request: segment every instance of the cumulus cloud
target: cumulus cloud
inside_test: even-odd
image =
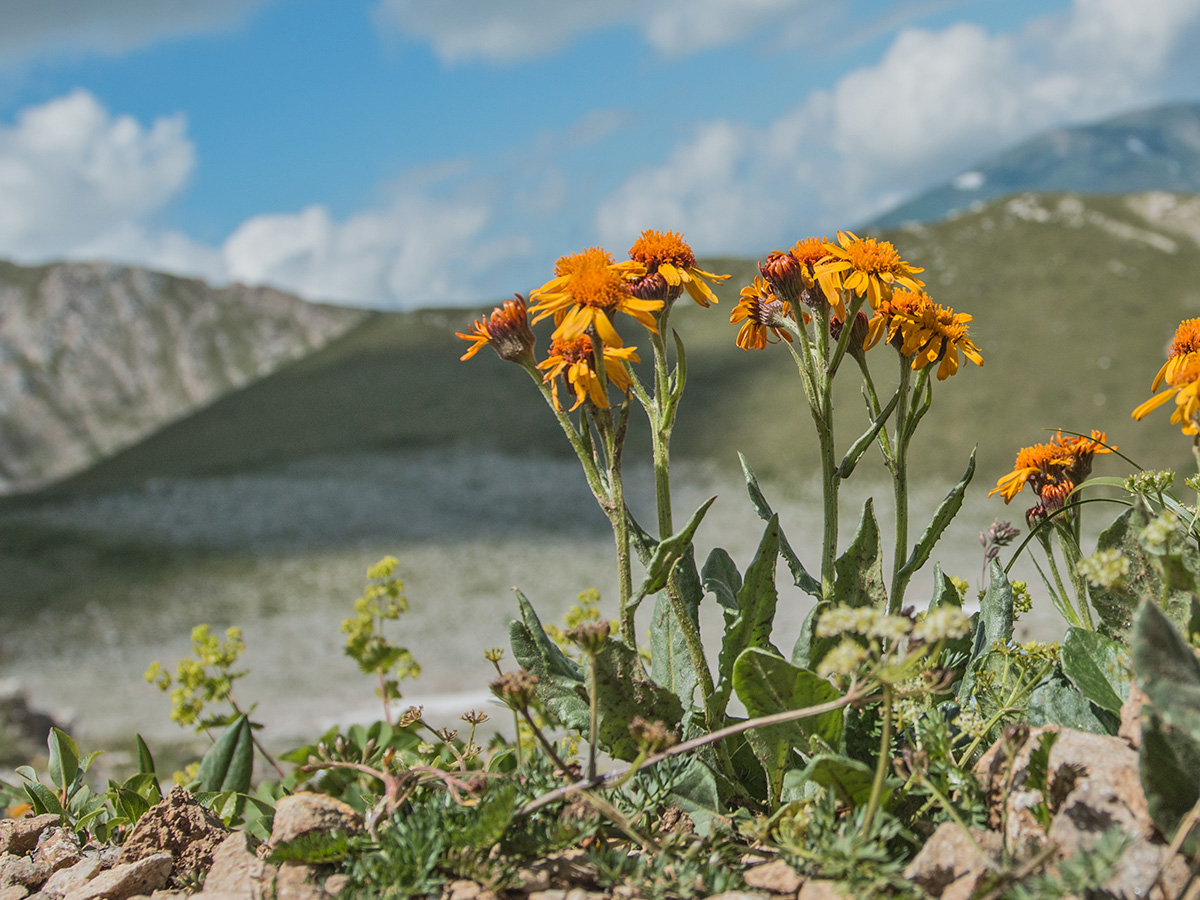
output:
[[[764,129],[723,122],[699,126],[688,144],[675,149],[665,163],[638,172],[600,206],[595,220],[604,240],[617,244],[628,239],[640,222],[671,222],[704,238],[705,251],[743,250],[760,235],[770,234],[778,244],[791,228],[824,229],[847,226],[988,153],[1059,123],[1101,117],[1152,99],[1175,67],[1186,64],[1200,19],[1197,0],[1147,0],[1135,5],[1116,0],[1077,0],[1068,12],[1038,20],[1022,32],[995,35],[965,22],[939,30],[902,29],[878,63],[849,72],[829,90],[816,92]]]
[[[660,53],[676,56],[743,39],[788,11],[793,17],[805,7],[828,4],[828,0],[676,0],[610,0],[604,3],[563,2],[559,0],[524,0],[501,4],[490,0],[460,0],[452,5],[424,0],[381,0],[374,13],[381,27],[430,42],[442,59],[449,62],[479,61],[506,62],[547,55],[563,49],[585,33],[607,28],[632,29]]]
[[[76,252],[117,230],[137,230],[185,188],[195,163],[193,147],[186,134],[186,121],[182,115],[160,118],[147,128],[129,116],[112,116],[89,92],[81,90],[22,111],[13,125],[0,128],[0,245],[5,253],[22,260]]]
[[[275,0],[106,0],[102,3],[72,0],[0,0],[0,19],[5,25],[0,31],[0,63],[17,64],[48,55],[79,53],[119,54],[170,37],[231,27],[242,21],[250,12]]]

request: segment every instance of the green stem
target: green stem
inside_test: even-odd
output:
[[[597,682],[598,678],[598,663],[594,653],[588,653],[590,682],[589,680],[589,746],[588,779],[594,779],[596,775],[599,715]]]
[[[811,404],[817,431],[821,458],[824,525],[821,574],[822,594],[826,600],[832,600],[834,585],[838,538],[838,493],[840,480],[837,474],[838,461],[835,457],[832,391],[832,380],[827,369],[830,360],[829,329],[830,311],[828,305],[822,303],[815,318],[817,357],[814,361],[813,370],[814,382],[818,393],[816,405]]]
[[[857,359],[863,378],[863,387],[867,398],[872,421],[878,418],[883,408],[880,403],[872,377],[869,371],[865,354],[860,354]],[[877,439],[886,464],[890,471],[894,463],[894,456],[889,436],[885,425],[879,432]]]
[[[896,418],[896,439],[891,472],[893,480],[895,515],[895,541],[893,557],[892,587],[887,611],[892,614],[898,613],[901,608],[906,579],[901,572],[908,556],[908,506],[907,455],[909,434],[911,370],[908,359],[901,355]]]
[[[655,395],[650,406],[646,410],[651,424],[652,446],[659,539],[664,540],[673,533],[669,467],[669,446],[674,417],[676,399],[671,390],[665,335],[669,310],[664,309],[659,322],[659,331],[650,333],[654,357],[655,379]]]
[[[876,814],[880,808],[888,770],[891,762],[891,755],[893,688],[885,683],[882,687],[882,702],[884,717],[877,765],[863,825],[863,835],[869,835],[872,831]]]
[[[1039,531],[1038,536],[1046,555],[1051,571],[1060,601],[1055,604],[1070,624],[1083,629],[1084,625],[1075,608],[1061,578],[1053,550],[1053,545],[1050,535],[1044,531]]]

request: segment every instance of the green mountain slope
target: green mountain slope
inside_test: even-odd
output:
[[[922,429],[915,461],[920,473],[946,478],[958,474],[973,445],[979,444],[979,481],[991,483],[1008,469],[1019,446],[1046,438],[1040,428],[1103,429],[1130,456],[1149,467],[1188,464],[1190,446],[1162,413],[1140,424],[1129,419],[1163,360],[1165,345],[1181,318],[1200,314],[1200,199],[1157,194],[1107,197],[1027,195],[993,202],[953,221],[888,233],[906,259],[927,269],[924,276],[934,300],[975,316],[971,331],[986,360],[982,369],[967,364],[953,379],[935,385],[935,404]],[[464,363],[458,359],[467,345],[452,334],[470,325],[471,312],[376,313],[322,350],[242,388],[53,489],[56,493],[115,489],[158,477],[196,476],[266,468],[320,455],[463,446],[521,454],[566,454],[566,444],[526,374],[487,351]],[[753,261],[709,260],[712,270],[732,273],[718,306],[703,311],[684,299],[673,319],[689,350],[689,379],[673,447],[678,454],[734,467],[740,450],[764,473],[812,478],[814,442],[790,355],[780,346],[754,353],[738,350],[728,318],[739,290],[755,273]],[[842,437],[849,443],[866,422],[854,369],[848,365],[838,407]],[[881,392],[896,379],[895,355],[881,346],[870,355]],[[624,325],[628,343],[637,343],[636,326]],[[634,441],[646,442],[635,412]],[[883,474],[873,460],[861,472]]]

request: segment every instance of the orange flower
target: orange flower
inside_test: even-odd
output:
[[[894,285],[898,284],[914,291],[924,287],[924,283],[913,277],[924,269],[913,266],[901,259],[892,243],[871,238],[859,238],[852,233],[838,231],[838,244],[824,242],[827,258],[816,265],[814,271],[829,301],[838,311],[839,316],[845,318],[841,296],[842,290],[852,290],[860,297],[867,296],[873,308],[878,308],[883,301],[891,298]]]
[[[474,356],[484,345],[491,344],[501,358],[510,361],[518,361],[527,356],[532,360],[532,352],[535,342],[535,337],[528,323],[526,301],[518,293],[513,300],[505,301],[503,305],[494,309],[489,318],[475,320],[469,333],[455,333],[458,338],[475,342],[459,360],[466,360]]]
[[[740,300],[730,316],[731,324],[744,322],[736,338],[736,345],[744,350],[763,349],[769,343],[778,343],[779,339],[790,341],[794,339],[786,329],[784,322],[788,317],[794,320],[793,310],[775,294],[771,286],[760,276],[756,276],[752,285],[743,288],[740,293]],[[770,334],[775,334],[775,340],[771,339]]]
[[[866,347],[872,347],[886,334],[889,342],[904,356],[912,357],[912,369],[919,370],[932,363],[939,362],[937,378],[943,380],[957,372],[962,356],[979,366],[983,365],[983,358],[969,336],[969,322],[973,319],[972,315],[955,313],[953,309],[935,304],[922,290],[916,293],[898,290],[880,304],[871,322]]]
[[[816,286],[814,267],[816,263],[828,256],[824,238],[811,237],[797,242],[789,252],[771,251],[766,261],[758,264],[759,271],[780,297],[792,303],[802,300],[810,306],[814,306],[814,298],[810,293]]]
[[[1090,436],[1065,436],[1059,431],[1046,443],[1023,448],[1018,453],[1012,472],[1001,477],[988,496],[1000,493],[1007,504],[1018,495],[1027,482],[1041,500],[1041,505],[1031,509],[1027,515],[1049,513],[1061,508],[1072,491],[1089,476],[1094,455],[1110,453],[1116,448],[1107,444],[1106,433],[1093,429]]]
[[[1172,342],[1166,363],[1159,370],[1152,384],[1152,391],[1156,391],[1165,381],[1169,389],[1156,394],[1133,411],[1132,417],[1140,420],[1171,398],[1175,398],[1176,407],[1170,420],[1172,424],[1179,424],[1184,435],[1196,435],[1200,429],[1200,317],[1181,322]]]
[[[595,369],[595,357],[592,339],[584,334],[570,339],[554,338],[551,343],[550,356],[537,367],[546,371],[543,380],[550,383],[555,407],[559,409],[558,382],[560,376],[564,377],[575,392],[577,400],[570,410],[575,410],[588,398],[598,408],[609,408],[609,402]],[[603,354],[605,380],[627,394],[632,380],[624,364],[630,362],[641,362],[634,347],[621,348],[604,345]]]
[[[644,267],[643,279],[649,279],[648,289],[661,290],[656,275],[666,282],[667,292],[663,298],[668,305],[678,298],[684,288],[697,304],[705,308],[718,301],[704,279],[716,282],[728,279],[730,275],[718,275],[699,269],[693,251],[680,234],[674,231],[662,232],[648,229],[643,231],[628,253],[632,261]],[[633,292],[641,296],[648,296],[635,287]]]
[[[627,275],[638,267],[636,263],[613,264],[611,255],[599,248],[591,248],[581,253],[561,258],[556,265],[556,277],[531,293],[535,323],[552,314],[557,327],[553,337],[564,340],[573,340],[594,327],[605,346],[620,347],[624,344],[612,323],[616,313],[626,313],[653,332],[657,330],[653,313],[662,307],[662,300],[645,300],[632,296],[627,281]]]

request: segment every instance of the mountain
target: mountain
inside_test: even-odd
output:
[[[1200,192],[1200,104],[1179,103],[1126,114],[1093,124],[1055,129],[1003,152],[900,205],[870,222],[866,227],[873,230],[898,227],[908,222],[933,222],[961,212],[982,201],[1019,192],[1131,193],[1158,190],[1182,193]]]
[[[952,221],[887,232],[905,259],[922,266],[933,299],[975,317],[970,330],[986,361],[982,369],[968,364],[952,379],[934,384],[934,403],[917,440],[922,446],[913,463],[922,476],[957,477],[973,447],[978,446],[978,483],[993,483],[1010,466],[1018,447],[1045,439],[1043,428],[1104,429],[1132,458],[1149,467],[1187,464],[1190,444],[1161,416],[1135,424],[1129,412],[1145,398],[1178,321],[1200,313],[1200,198],[1158,192],[1125,196],[1025,195],[988,202]],[[557,425],[525,372],[486,351],[465,363],[458,360],[466,345],[453,334],[468,327],[475,312],[444,310],[406,313],[374,313],[319,351],[227,395],[59,486],[61,492],[121,490],[156,478],[199,477],[282,468],[305,459],[457,448],[522,456],[570,454]],[[737,349],[729,316],[740,288],[757,273],[753,260],[714,259],[704,266],[734,276],[718,289],[721,304],[706,311],[683,299],[671,320],[688,348],[688,380],[672,447],[678,455],[736,468],[739,450],[763,473],[812,478],[815,442],[791,358],[780,346],[754,353]],[[866,423],[856,376],[848,369],[838,396],[839,438],[846,446]],[[896,378],[895,363],[883,347],[869,355],[880,391]],[[627,460],[643,459],[646,441],[644,417],[634,412]],[[633,326],[625,322],[627,343],[643,345]],[[862,475],[883,474],[876,463],[863,464]]]
[[[314,304],[271,289],[239,286],[212,288],[201,281],[108,264],[65,263],[28,267],[0,261],[0,493],[28,490],[86,468],[230,391],[243,386],[320,347],[361,321],[364,312]]]

